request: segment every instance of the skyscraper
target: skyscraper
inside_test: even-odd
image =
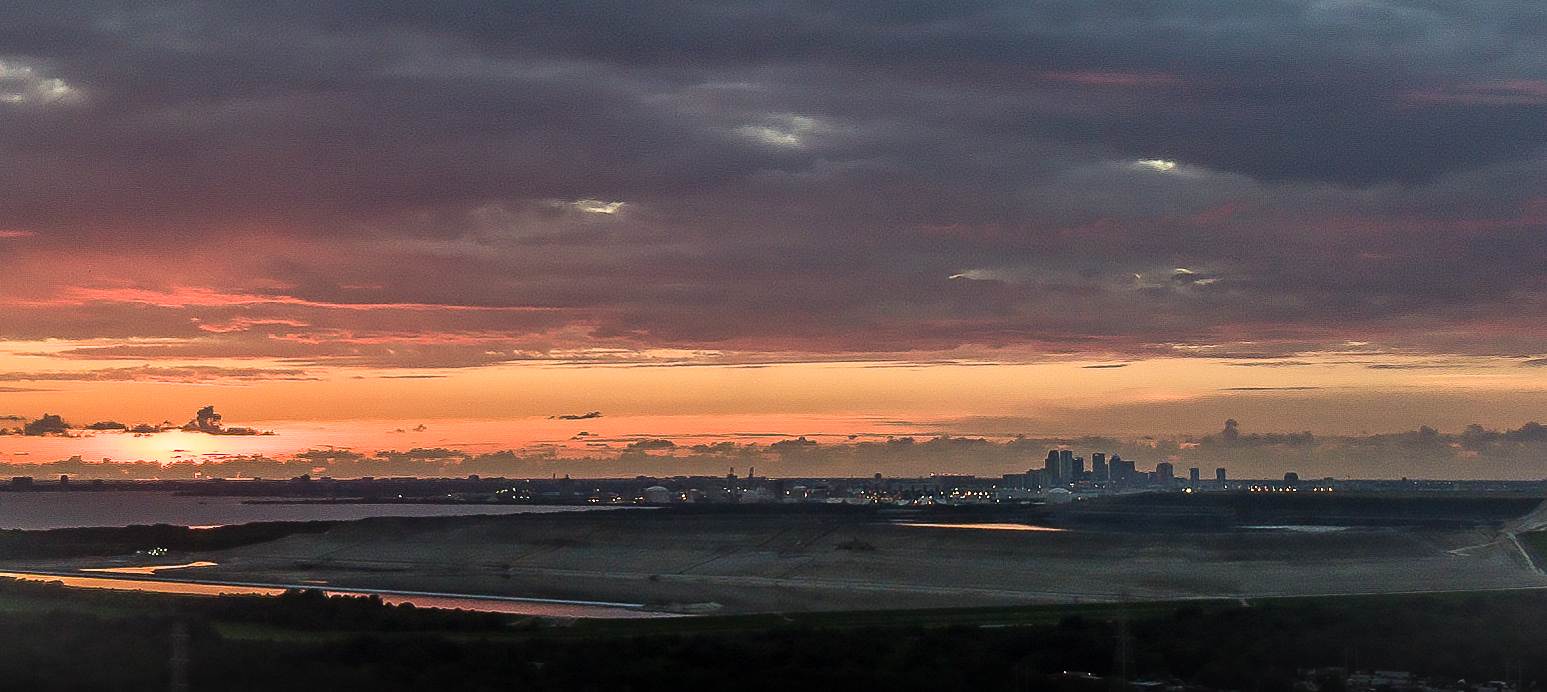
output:
[[[1108,465],[1110,478],[1115,481],[1127,481],[1132,479],[1135,471],[1134,462],[1130,461],[1124,461],[1119,455],[1113,455],[1110,459]]]
[[[1100,452],[1096,452],[1092,454],[1091,471],[1091,480],[1097,482],[1104,482],[1110,480],[1110,475],[1105,454]]]

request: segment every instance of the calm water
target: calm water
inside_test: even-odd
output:
[[[896,525],[903,526],[931,528],[967,529],[976,530],[1019,531],[1050,532],[1062,532],[1067,530],[1065,529],[1034,525],[1007,523],[932,523],[910,522],[896,522]]]
[[[197,527],[275,521],[346,520],[388,516],[453,516],[576,511],[597,509],[586,507],[550,506],[391,504],[243,504],[243,500],[255,498],[221,497],[187,497],[165,492],[124,491],[120,492],[0,492],[0,529],[37,529],[165,524]]]
[[[269,521],[346,520],[385,516],[447,516],[580,511],[610,508],[543,506],[350,504],[242,504],[244,498],[179,496],[169,492],[48,492],[0,493],[0,529],[33,529],[160,524],[207,526]],[[327,589],[327,593],[377,594],[387,603],[566,618],[631,618],[668,616],[622,604],[491,597],[473,595],[340,589]],[[316,585],[247,584],[207,582],[194,579],[198,567],[214,563],[198,563],[140,569],[151,574],[164,569],[177,569],[179,578],[160,579],[128,570],[81,570],[81,574],[0,572],[0,577],[58,581],[74,587],[209,595],[222,594],[279,594],[287,588],[320,588]]]
[[[313,585],[283,585],[206,581],[187,579],[163,579],[92,576],[79,576],[64,573],[0,572],[0,577],[38,581],[57,581],[71,587],[213,596],[223,594],[256,595],[279,595],[287,589],[306,588],[323,588],[328,595],[377,595],[385,602],[393,605],[408,603],[421,607],[455,609],[560,618],[587,618],[618,619],[680,617],[673,614],[643,610],[641,604],[633,604],[485,596],[388,590],[330,588]]]

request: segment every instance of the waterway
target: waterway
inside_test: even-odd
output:
[[[899,526],[930,528],[966,529],[977,530],[1052,532],[1063,532],[1067,529],[1034,525],[1010,523],[932,523],[910,522],[895,522]]]
[[[617,619],[677,617],[673,614],[646,610],[643,604],[472,595],[432,592],[323,587],[313,584],[270,584],[189,579],[149,578],[127,573],[104,575],[107,570],[81,570],[95,573],[88,576],[67,572],[0,572],[0,578],[61,582],[70,587],[212,596],[226,594],[251,595],[279,595],[290,589],[322,589],[327,595],[375,595],[388,604],[412,604],[416,607],[425,607],[527,615],[555,618],[584,618]],[[195,567],[207,565],[158,566],[162,569]]]
[[[531,513],[617,509],[572,506],[415,504],[375,504],[243,503],[254,498],[232,497],[180,496],[169,492],[142,491],[110,491],[106,492],[0,492],[0,529],[41,529],[166,524],[196,527],[206,527],[257,522],[294,521],[342,521],[385,516],[420,517]]]
[[[153,491],[110,491],[106,492],[58,492],[0,493],[0,529],[43,529],[164,524],[199,527],[274,521],[346,520],[386,516],[450,516],[615,510],[624,508],[511,505],[368,504],[249,504],[239,497],[193,497]],[[377,595],[386,603],[561,618],[624,618],[665,617],[669,614],[643,610],[643,604],[612,603],[409,591],[352,589],[312,584],[266,584],[163,577],[158,571],[194,569],[215,564],[204,561],[184,564],[85,569],[73,572],[0,572],[0,577],[54,581],[73,587],[204,595],[233,594],[277,595],[288,589],[324,589],[328,594]]]

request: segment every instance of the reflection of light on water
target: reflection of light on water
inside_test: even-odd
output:
[[[514,614],[559,617],[580,617],[614,619],[628,619],[670,617],[682,617],[680,615],[618,607],[568,605],[514,600],[510,601],[457,597],[415,596],[402,596],[383,593],[381,597],[383,602],[395,605],[407,603],[419,607],[470,610]]]
[[[945,528],[1015,531],[1062,532],[1067,529],[1022,524],[1002,523],[931,523],[909,522],[899,522],[895,525],[915,527]]]
[[[172,565],[134,566],[103,568],[81,568],[80,571],[87,572],[97,572],[131,574],[153,574],[159,570],[168,570],[201,567],[217,566],[218,563],[207,561],[198,561],[184,564]]]
[[[378,595],[385,604],[411,604],[417,607],[438,608],[564,618],[624,619],[678,617],[683,615],[642,610],[642,604],[637,604],[490,596],[470,596],[424,592],[334,588],[324,590],[324,594],[349,596]],[[300,585],[273,585],[246,583],[201,582],[104,577],[84,577],[52,573],[24,573],[0,572],[0,577],[22,580],[59,582],[68,587],[195,595],[279,595],[293,589],[314,588]]]
[[[178,526],[201,527],[275,521],[343,521],[382,516],[449,516],[494,515],[580,511],[616,511],[637,509],[626,506],[488,504],[332,504],[328,503],[274,504],[246,504],[243,497],[187,497],[159,491],[126,491],[107,492],[0,492],[0,529],[41,529],[169,524]]]
[[[45,574],[0,572],[0,577],[34,581],[58,581],[69,587],[136,591],[192,595],[213,595],[230,594],[253,595],[278,595],[285,592],[285,588],[210,584],[181,582],[121,579],[108,577],[85,577]]]
[[[1303,533],[1329,533],[1347,530],[1351,527],[1342,526],[1300,525],[1260,525],[1258,526],[1244,526],[1240,528],[1251,530],[1284,531]]]

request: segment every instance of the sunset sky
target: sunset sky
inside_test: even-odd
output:
[[[715,2],[324,0],[297,2],[8,2],[0,22],[0,415],[64,414],[70,422],[187,420],[198,406],[216,405],[229,422],[542,418],[600,410],[610,417],[745,417],[796,435],[833,416],[973,434],[1206,434],[1231,416],[1251,431],[1381,432],[1479,423],[1502,430],[1547,415],[1547,6],[1535,1],[1080,1]]]

